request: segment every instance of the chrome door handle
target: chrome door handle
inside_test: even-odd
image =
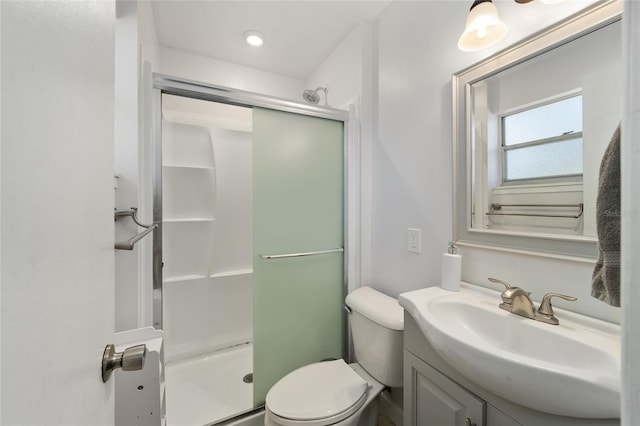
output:
[[[467,417],[465,420],[465,426],[476,426],[476,424],[471,422],[471,419]]]
[[[107,383],[113,370],[120,368],[124,371],[131,371],[140,370],[144,367],[147,349],[145,344],[130,347],[121,352],[115,352],[115,345],[111,344],[106,345],[103,355],[101,372],[102,374],[102,381]]]

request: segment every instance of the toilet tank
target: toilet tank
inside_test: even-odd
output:
[[[361,287],[347,295],[345,302],[351,311],[350,322],[356,360],[368,373],[381,383],[391,387],[401,387],[403,374],[402,368],[404,316],[402,307],[398,304],[397,299],[388,296],[369,287]]]

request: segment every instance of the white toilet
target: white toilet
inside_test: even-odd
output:
[[[271,388],[266,397],[265,426],[324,426],[328,425],[345,426],[372,426],[376,424],[378,407],[377,401],[371,404],[385,387],[402,387],[403,310],[396,300],[368,287],[361,287],[346,296],[346,305],[351,309],[350,322],[357,363],[347,364],[342,360],[319,362],[302,367],[286,375]]]

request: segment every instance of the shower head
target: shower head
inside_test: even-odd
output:
[[[310,89],[306,89],[303,93],[303,98],[307,103],[312,104],[318,104],[320,99],[320,95],[318,95],[317,91],[314,91]]]
[[[324,91],[325,95],[325,105],[327,105],[327,98],[328,88],[324,87],[319,87],[314,90],[308,89],[304,90],[302,97],[307,103],[315,105],[319,104],[320,98],[319,91]]]

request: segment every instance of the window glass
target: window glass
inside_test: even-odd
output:
[[[503,117],[505,146],[511,146],[521,143],[555,137],[572,132],[582,132],[582,96],[578,95],[570,98],[536,107]]]
[[[582,149],[582,137],[573,139],[530,146],[505,151],[505,170],[504,181],[526,179],[543,178],[582,174],[582,166],[583,162]]]
[[[503,129],[502,147],[503,155],[503,168],[502,181],[524,180],[581,175],[583,162],[582,115],[582,94],[550,103],[541,104],[519,112],[502,117]]]

